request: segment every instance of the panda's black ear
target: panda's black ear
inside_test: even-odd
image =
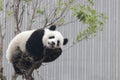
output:
[[[54,31],[55,29],[56,31],[56,25],[52,25],[52,27],[51,25],[49,29]]]
[[[64,38],[63,46],[64,45],[66,45],[68,43],[68,39],[66,38]]]

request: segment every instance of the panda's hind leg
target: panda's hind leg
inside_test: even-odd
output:
[[[18,75],[21,75],[22,73],[18,67],[17,68],[17,63],[18,63],[20,59],[22,54],[21,55],[21,51],[18,51],[13,57],[12,55],[12,60],[11,61],[14,69],[14,73],[12,77],[12,80],[17,80]]]
[[[20,52],[18,53],[12,57],[12,63],[15,73],[16,74],[20,74],[18,75],[22,74],[21,70],[17,67],[20,65],[18,65],[20,61],[22,56],[22,52]]]

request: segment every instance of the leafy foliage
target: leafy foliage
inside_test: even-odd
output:
[[[94,1],[92,0],[88,0],[88,2],[84,4],[81,4],[77,3],[79,4],[74,4],[75,0],[69,0],[69,2],[63,2],[62,0],[58,0],[58,4],[57,2],[58,8],[56,10],[56,15],[60,15],[63,11],[64,9],[65,11],[65,7],[68,6],[68,11],[71,11],[72,10],[74,16],[71,17],[76,17],[79,21],[80,22],[88,26],[87,27],[87,28],[81,32],[80,31],[76,38],[75,42],[78,42],[84,39],[87,39],[93,36],[96,36],[96,33],[99,31],[103,31],[105,22],[106,22],[107,17],[102,13],[97,12],[96,10],[92,8],[94,5]],[[65,23],[65,19],[63,16],[60,21],[62,24]],[[67,8],[66,9],[67,11]]]
[[[89,3],[93,5],[94,5],[94,4],[93,0],[88,0]]]
[[[89,6],[92,6],[90,4],[94,5],[93,1],[92,0],[88,0],[89,4],[85,5],[87,4],[82,5],[82,4],[72,6],[72,8],[71,8],[73,11],[74,16],[78,19],[79,19],[80,23],[81,21],[82,23],[87,25],[88,26],[85,30],[81,32],[77,35],[76,42],[81,41],[83,39],[88,39],[91,35],[96,36],[96,33],[100,30],[101,32],[104,28],[104,24],[107,18],[103,13],[99,13],[94,9],[93,9]]]

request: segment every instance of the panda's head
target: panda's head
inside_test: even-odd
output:
[[[67,44],[68,40],[67,38],[64,38],[60,32],[55,30],[56,28],[56,26],[55,25],[51,26],[49,29],[45,29],[44,35],[42,41],[43,41],[43,45],[48,48],[61,48],[62,46]]]

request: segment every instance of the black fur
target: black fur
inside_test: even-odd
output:
[[[27,71],[28,70],[30,69],[34,62],[34,59],[33,58],[30,54],[26,53],[21,53],[23,52],[16,54],[18,55],[13,56],[13,60],[12,61],[15,72],[20,75],[25,74]]]
[[[61,55],[62,51],[62,49],[60,48],[56,48],[58,49],[46,49],[45,58],[43,62],[51,62],[55,60]]]
[[[43,53],[44,47],[42,41],[42,40],[44,33],[44,29],[39,29],[34,32],[32,34],[26,43],[26,48],[29,53],[34,56],[39,58],[40,59],[44,58],[43,57]]]
[[[51,25],[53,26],[50,26],[49,30],[53,30],[52,31],[56,30],[56,25]]]
[[[66,45],[68,43],[68,39],[66,38],[65,37],[63,44],[64,45]]]

